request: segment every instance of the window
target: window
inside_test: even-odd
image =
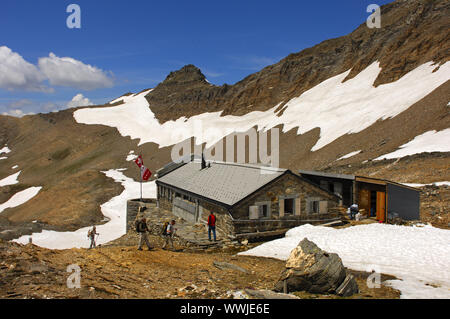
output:
[[[289,195],[279,196],[279,216],[282,217],[287,215],[288,216],[300,215],[301,211],[300,202],[301,204],[301,199],[298,194],[293,194],[295,195]]]
[[[285,199],[284,200],[284,214],[287,215],[294,215],[295,209],[294,202],[295,204],[294,198],[287,198]]]
[[[333,193],[335,192],[335,184],[333,183],[329,183],[329,191]]]
[[[306,208],[307,212],[307,214],[318,214],[320,210],[320,198],[308,198],[306,202],[307,206]]]
[[[307,213],[310,214],[324,214],[328,213],[328,201],[324,200],[322,200],[319,198],[311,198],[307,200]]]
[[[269,217],[268,212],[268,205],[260,205],[259,208],[259,218],[262,218]]]
[[[271,202],[269,201],[265,201],[263,202],[257,202],[253,205],[255,206],[250,206],[249,209],[250,219],[254,219],[269,218],[271,217]]]
[[[310,203],[311,205],[310,212],[314,214],[318,214],[319,212],[319,201],[311,201]]]

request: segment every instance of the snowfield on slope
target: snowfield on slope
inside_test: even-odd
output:
[[[354,156],[360,153],[361,153],[362,150],[357,150],[359,151],[355,151],[347,154],[341,157],[336,160],[337,161],[344,159],[346,159]]]
[[[417,188],[428,186],[433,186],[431,185],[438,186],[450,186],[450,182],[448,181],[445,181],[441,182],[436,182],[427,184],[411,183],[401,183],[404,185]]]
[[[38,194],[42,187],[31,187],[16,193],[9,200],[2,204],[0,204],[0,213],[4,211],[5,209],[9,208],[13,208],[21,205],[28,201],[34,197]]]
[[[344,135],[362,131],[381,119],[384,120],[398,115],[429,94],[438,87],[450,79],[450,62],[446,63],[433,73],[436,66],[431,62],[421,65],[395,82],[382,85],[375,88],[373,84],[381,70],[377,61],[353,78],[343,83],[350,70],[325,81],[289,101],[286,110],[279,118],[275,112],[277,105],[265,112],[254,111],[243,116],[220,116],[222,112],[205,113],[188,118],[183,117],[160,125],[145,97],[151,90],[136,94],[119,98],[111,102],[125,101],[122,105],[99,108],[84,108],[74,112],[74,118],[80,124],[99,124],[117,128],[121,135],[140,139],[140,146],[151,141],[162,147],[174,145],[195,135],[197,144],[206,142],[208,147],[212,146],[222,138],[234,132],[245,132],[255,126],[259,129],[267,130],[283,123],[283,131],[286,132],[298,126],[297,134],[303,134],[317,127],[320,128],[320,138],[312,148],[314,152]]]
[[[109,220],[106,224],[96,226],[99,235],[97,240],[97,244],[103,244],[118,238],[126,233],[126,204],[128,199],[136,198],[140,198],[140,183],[136,182],[132,179],[125,176],[122,171],[126,169],[114,169],[104,172],[107,177],[113,178],[116,182],[120,182],[125,189],[121,194],[113,198],[107,202],[101,205],[101,210],[103,214]],[[72,232],[60,232],[44,230],[40,233],[34,233],[31,235],[25,235],[13,241],[23,244],[27,244],[31,236],[34,244],[43,247],[53,249],[88,248],[90,243],[87,237],[87,232],[92,227],[85,227]],[[156,185],[153,181],[148,183],[143,183],[143,193],[146,198],[156,198]]]
[[[251,256],[270,257],[282,260],[287,260],[291,252],[302,239],[307,238],[315,243],[322,249],[329,252],[338,254],[342,259],[344,266],[354,270],[371,272],[373,269],[379,273],[390,274],[402,280],[389,280],[388,282],[392,287],[401,291],[401,298],[450,298],[450,231],[429,226],[419,227],[401,226],[382,224],[374,224],[355,226],[342,229],[337,229],[320,226],[313,226],[308,224],[289,230],[284,238],[271,241],[239,254]]]
[[[383,155],[373,160],[378,160],[398,158],[421,153],[428,152],[450,152],[450,128],[443,130],[438,132],[434,130],[433,131],[429,131],[416,137],[411,141],[399,147],[399,149],[391,153]]]
[[[18,172],[13,174],[7,177],[0,180],[0,187],[11,185],[13,185],[19,183],[18,178],[18,177],[21,172],[21,171]]]
[[[1,149],[0,150],[0,154],[6,153],[5,154],[12,152],[11,151],[7,146],[5,146]]]

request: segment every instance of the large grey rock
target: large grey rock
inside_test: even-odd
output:
[[[343,297],[347,297],[359,292],[359,289],[355,279],[353,275],[349,274],[348,274],[340,286],[336,289],[336,294]]]
[[[275,291],[281,292],[302,291],[306,291],[311,293],[326,294],[336,294],[337,289],[345,290],[347,294],[355,290],[350,288],[357,284],[352,278],[348,279],[350,282],[343,287],[341,287],[347,277],[346,270],[342,263],[341,259],[337,254],[325,252],[314,243],[305,238],[299,244],[291,253],[289,259],[287,260],[286,267],[281,274],[280,278],[275,287]]]

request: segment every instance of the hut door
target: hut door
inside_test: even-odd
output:
[[[359,192],[359,201],[358,206],[359,204],[359,209],[364,209],[366,214],[368,213],[366,212],[370,212],[370,191],[366,189],[361,189]]]
[[[376,216],[377,220],[385,222],[385,210],[386,196],[384,192],[377,192],[376,212]]]

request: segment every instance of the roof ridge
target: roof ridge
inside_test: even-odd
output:
[[[212,160],[206,160],[206,162],[217,164],[221,165],[236,166],[255,169],[262,169],[280,172],[284,172],[288,170],[287,169],[270,166],[266,164],[258,163],[244,163],[228,162]],[[200,163],[201,161],[202,160],[197,160],[195,159],[191,162]]]

